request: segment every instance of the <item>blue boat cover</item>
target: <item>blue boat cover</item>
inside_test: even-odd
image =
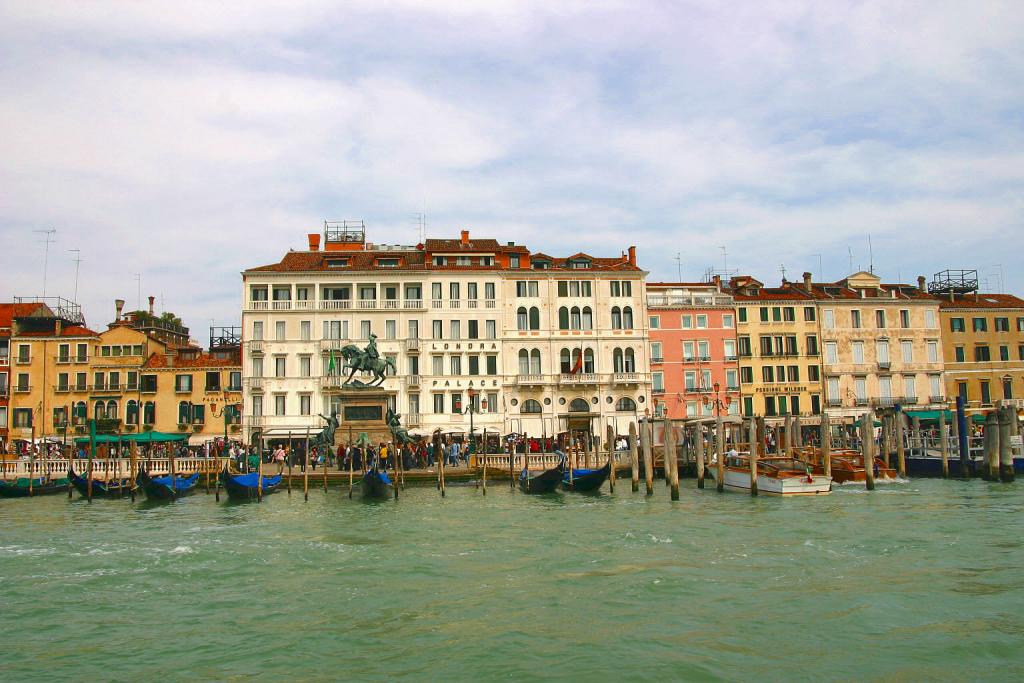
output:
[[[581,469],[577,468],[572,470],[573,478],[580,477],[600,472],[605,468],[601,468],[593,469]],[[569,472],[567,469],[563,477],[565,481],[569,481]]]
[[[386,471],[379,471],[378,469],[377,474],[379,478],[380,478],[382,482],[390,486],[392,483]],[[368,470],[365,474],[370,474],[374,470]]]
[[[256,489],[259,485],[257,480],[259,475],[258,471],[241,475],[229,475],[233,482],[241,486]],[[271,477],[263,476],[262,487],[266,488],[278,485],[283,477],[279,475]]]
[[[188,477],[175,477],[174,486],[175,490],[180,491],[187,490],[193,486],[194,486],[200,475],[196,473]],[[153,477],[151,478],[153,482],[169,487],[171,486],[171,476],[165,476],[163,477]]]

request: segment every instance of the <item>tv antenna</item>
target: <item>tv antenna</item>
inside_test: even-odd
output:
[[[48,228],[50,229],[34,230],[32,232],[43,235],[41,242],[45,244],[44,251],[43,291],[42,294],[45,300],[47,289],[48,257],[49,245],[55,241],[56,228]]]
[[[720,246],[723,256],[723,273],[728,275],[727,256],[727,246]]]
[[[782,276],[782,280],[785,281],[786,279],[786,273],[787,271],[784,265],[785,264],[780,264],[780,271]]]
[[[681,270],[681,255],[678,251],[675,259],[677,262],[677,281],[682,283]]]
[[[77,295],[79,279],[80,265],[82,261],[80,257],[80,249],[69,249],[68,251],[75,254],[75,258],[73,260],[76,266],[75,275],[74,298],[75,303],[78,303],[78,299]]]
[[[873,274],[874,273],[873,264],[873,250],[871,236],[869,232],[868,236],[869,248],[869,272]]]
[[[849,269],[848,273],[851,274],[854,272],[853,269],[853,263],[852,250],[848,245],[847,250],[848,248]]]
[[[141,301],[141,273],[135,273],[134,278],[137,282],[137,290],[138,294],[137,305],[137,310],[142,310]]]

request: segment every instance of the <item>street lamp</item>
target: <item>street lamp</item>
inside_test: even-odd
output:
[[[719,398],[721,386],[719,382],[714,382],[712,389],[715,397],[713,401],[715,409],[715,415],[720,416],[722,407],[728,409],[732,401],[731,397],[726,395],[724,399]],[[705,395],[702,400],[705,407],[707,407],[713,402],[709,397]]]
[[[470,429],[469,433],[470,443],[474,445],[473,452],[475,453],[476,450],[474,440],[474,425],[473,421],[474,409],[474,404],[475,398],[479,393],[473,388],[469,388],[467,392],[469,399],[468,411],[470,416]]]

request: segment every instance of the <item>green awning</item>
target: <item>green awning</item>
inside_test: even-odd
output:
[[[152,443],[164,443],[186,441],[189,437],[189,433],[166,433],[155,431],[150,431],[137,434],[113,435],[105,434],[95,436],[95,444],[111,444],[136,442],[141,444]],[[74,442],[79,445],[84,445],[89,443],[89,437],[77,437]]]
[[[853,424],[854,427],[860,427],[861,425],[861,419],[857,419]],[[875,427],[881,427],[882,425],[881,421],[875,420],[873,424],[874,424]]]
[[[946,410],[942,411],[938,410],[923,410],[921,411],[906,411],[906,415],[911,419],[916,417],[922,421],[938,421],[941,414],[944,414],[947,424],[952,422],[955,417],[955,413],[950,410]]]

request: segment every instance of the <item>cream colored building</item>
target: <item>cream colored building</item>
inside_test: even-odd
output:
[[[290,252],[279,262],[243,272],[243,336],[244,434],[248,440],[256,434],[275,436],[320,429],[323,415],[340,411],[342,348],[350,344],[363,348],[374,333],[380,356],[391,359],[398,371],[382,384],[406,427],[469,432],[471,419],[476,432],[525,432],[537,436],[590,426],[595,432],[644,410],[650,391],[642,272],[635,264],[635,250],[614,258],[597,258],[582,254],[560,259],[532,253],[525,247],[489,239],[473,239],[467,230],[457,239],[430,239],[418,246],[368,244],[362,223],[325,224],[324,232],[309,235],[308,249]]]

